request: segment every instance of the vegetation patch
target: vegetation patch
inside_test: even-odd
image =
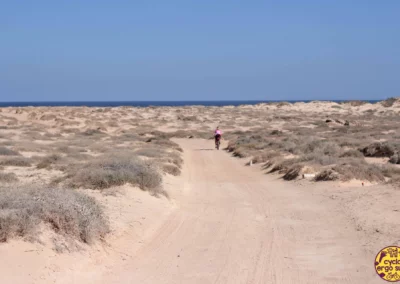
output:
[[[117,152],[103,155],[79,167],[69,174],[71,177],[71,185],[75,187],[79,187],[97,189],[102,189],[109,188],[113,186],[119,186],[128,183],[139,186],[142,190],[156,190],[161,187],[162,177],[155,166],[142,160],[135,155],[128,152]]]
[[[104,237],[109,231],[109,226],[108,221],[103,212],[101,206],[97,203],[95,199],[77,191],[68,189],[7,187],[5,188],[0,188],[0,241],[3,242],[15,237],[27,237],[37,235],[39,226],[42,222],[47,225],[58,234],[69,236],[86,243],[91,243]]]

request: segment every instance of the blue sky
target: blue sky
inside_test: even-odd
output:
[[[66,1],[17,1],[0,1],[0,101],[153,100],[217,100],[380,99],[400,95],[400,1],[323,0],[237,1],[233,0],[131,1],[72,0]]]

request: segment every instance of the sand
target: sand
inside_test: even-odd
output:
[[[106,207],[111,216],[113,232],[104,244],[99,244],[73,252],[59,254],[45,245],[17,240],[0,245],[0,256],[3,261],[0,267],[1,283],[210,283],[383,283],[374,270],[373,262],[377,252],[387,245],[400,245],[399,209],[400,191],[381,185],[365,187],[342,187],[336,182],[312,183],[307,181],[285,182],[273,175],[264,175],[257,166],[245,167],[243,160],[231,157],[227,152],[213,150],[212,141],[197,139],[177,139],[184,151],[184,163],[182,175],[178,177],[166,177],[165,187],[170,196],[169,200],[164,197],[154,198],[147,193],[127,186],[121,188],[121,196],[104,196],[97,192],[92,192]]]

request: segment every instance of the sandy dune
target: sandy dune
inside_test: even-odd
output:
[[[166,180],[166,186],[171,196],[171,200],[153,198],[143,191],[134,198],[127,198],[124,205],[111,204],[115,207],[112,214],[120,214],[124,227],[118,228],[119,235],[113,235],[109,247],[99,247],[95,250],[59,255],[50,250],[31,251],[37,245],[13,241],[0,248],[2,259],[7,255],[14,255],[0,269],[3,283],[257,283],[383,283],[374,272],[373,260],[377,251],[386,245],[399,243],[397,232],[367,221],[374,220],[375,209],[373,204],[379,201],[379,208],[386,208],[387,212],[379,212],[386,218],[385,224],[395,223],[398,218],[387,198],[379,200],[375,193],[356,198],[357,191],[338,188],[336,184],[285,183],[273,176],[264,175],[254,167],[243,167],[243,161],[231,157],[226,152],[213,150],[208,140],[177,140],[184,150],[184,166],[182,176]],[[392,192],[393,200],[400,198],[398,192]],[[126,209],[129,202],[133,204],[132,208]],[[147,216],[138,221],[137,216]]]

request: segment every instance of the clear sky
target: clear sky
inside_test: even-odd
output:
[[[0,1],[0,101],[153,100],[194,100],[365,99],[380,99],[400,95],[400,0],[279,0],[274,1],[194,0],[152,1],[51,0],[23,1]]]

